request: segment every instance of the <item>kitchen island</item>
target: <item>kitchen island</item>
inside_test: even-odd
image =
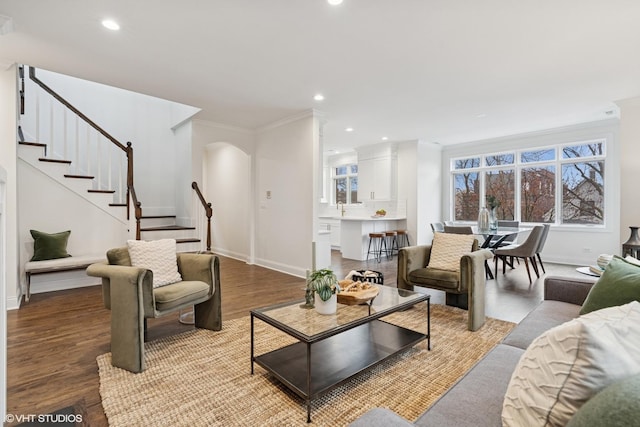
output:
[[[327,218],[340,220],[340,249],[343,258],[362,261],[366,260],[369,241],[368,234],[372,232],[381,232],[400,229],[406,229],[406,217],[395,217],[387,216],[381,217],[347,216],[343,217],[337,216]]]

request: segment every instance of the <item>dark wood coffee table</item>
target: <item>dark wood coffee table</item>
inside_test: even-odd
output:
[[[370,369],[392,356],[426,339],[430,351],[430,295],[379,285],[380,291],[370,307],[366,305],[350,306],[339,304],[337,312],[332,315],[320,315],[313,309],[300,309],[300,300],[251,310],[251,374],[254,374],[254,362],[264,368],[290,389],[306,401],[307,411],[307,422],[311,422],[311,401],[344,383],[354,376]],[[284,347],[258,356],[254,356],[254,321],[255,317],[295,338],[300,341]],[[385,322],[381,318],[394,312],[407,309],[422,301],[427,301],[427,333],[425,334]]]

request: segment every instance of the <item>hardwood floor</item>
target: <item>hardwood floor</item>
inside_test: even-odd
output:
[[[100,285],[78,289],[38,294],[33,294],[30,302],[19,309],[8,312],[7,321],[8,385],[7,412],[11,414],[44,414],[83,401],[85,425],[107,426],[101,404],[96,356],[109,352],[110,312],[103,307]],[[250,309],[304,297],[304,279],[299,278],[220,256],[223,321],[248,315]],[[542,299],[542,278],[529,285],[523,266],[487,282],[487,316],[518,322]],[[332,252],[332,267],[340,279],[351,270],[368,269],[383,272],[385,285],[396,286],[396,259],[389,260],[361,262],[342,259],[337,251]],[[148,341],[194,328],[177,322],[177,313],[158,319],[148,319]],[[574,267],[545,264],[548,274],[581,276]],[[432,294],[432,303],[444,303],[444,293],[432,290],[423,289]]]

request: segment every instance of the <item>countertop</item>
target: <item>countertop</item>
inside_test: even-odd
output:
[[[347,221],[372,221],[395,220],[405,220],[407,217],[390,216],[385,216],[380,217],[364,216],[347,216],[343,217],[339,216],[319,216],[320,219],[329,219]]]

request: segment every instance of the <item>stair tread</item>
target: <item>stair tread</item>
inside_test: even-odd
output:
[[[180,239],[176,239],[176,243],[194,243],[201,242],[201,239],[195,238],[182,238]]]
[[[145,227],[140,229],[140,231],[158,231],[177,230],[195,230],[195,227],[183,226],[173,225],[169,225],[167,226],[161,226]]]
[[[83,175],[69,174],[64,174],[64,177],[69,178],[88,179],[94,179],[94,176]]]
[[[90,190],[86,190],[90,193],[100,193],[111,194],[115,193],[115,190],[104,190],[88,189]]]
[[[127,206],[126,203],[110,203],[109,206],[114,207],[125,207]]]
[[[176,216],[174,215],[153,215],[149,216],[141,216],[141,219],[153,219],[170,218],[176,218]]]
[[[24,145],[33,146],[42,147],[46,148],[47,146],[46,144],[37,142],[25,141],[19,141],[19,144]]]
[[[39,161],[57,163],[61,163],[70,164],[73,162],[69,160],[56,159],[48,158],[41,157],[43,158],[39,158]]]

